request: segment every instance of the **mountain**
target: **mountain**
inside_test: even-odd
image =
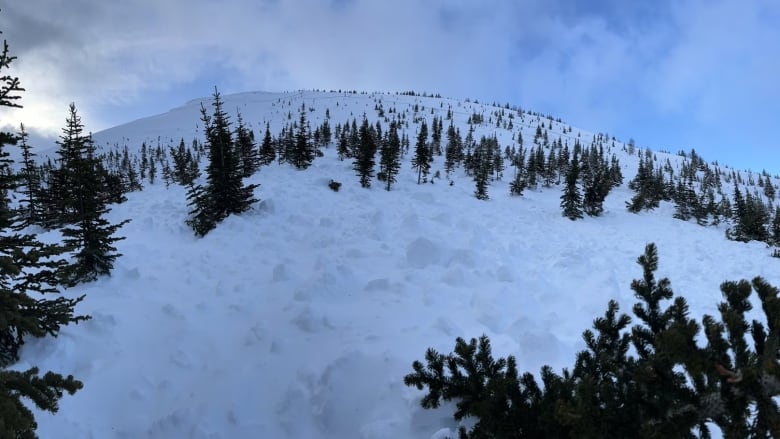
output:
[[[188,211],[183,187],[158,180],[111,209],[110,221],[133,220],[122,228],[114,274],[66,293],[88,295],[78,312],[93,315],[90,321],[64,328],[57,339],[30,340],[24,347],[18,369],[35,366],[77,376],[85,385],[76,395],[63,397],[58,414],[36,413],[41,437],[85,438],[443,438],[457,429],[450,405],[433,411],[419,408],[421,392],[403,385],[403,378],[428,347],[447,353],[457,337],[490,336],[496,356],[517,355],[519,370],[537,373],[545,363],[557,371],[572,364],[576,353],[584,348],[581,334],[614,298],[627,313],[636,301],[629,284],[643,273],[635,262],[647,243],[656,242],[660,253],[659,277],[670,277],[674,291],[688,299],[692,316],[717,315],[720,282],[760,276],[780,286],[780,259],[770,257],[766,243],[727,240],[728,221],[706,227],[673,218],[675,204],[663,200],[657,209],[632,214],[625,209],[635,192],[628,188],[645,150],[601,134],[579,130],[559,120],[514,107],[411,94],[300,91],[285,93],[246,93],[224,96],[225,106],[234,123],[237,109],[260,142],[267,122],[274,136],[304,112],[313,130],[329,117],[331,126],[367,119],[371,125],[398,117],[411,143],[396,184],[388,192],[375,180],[369,189],[361,187],[350,159],[340,161],[334,140],[306,171],[274,162],[246,180],[261,185],[254,193],[261,200],[251,212],[228,218],[204,238],[196,238],[185,222]],[[615,154],[625,181],[606,196],[603,215],[572,221],[560,215],[561,184],[524,190],[522,197],[509,195],[514,171],[508,162],[502,178],[489,182],[487,201],[474,198],[475,183],[460,167],[447,179],[441,156],[434,156],[429,183],[417,184],[418,173],[410,163],[420,123],[442,117],[446,133],[449,112],[463,138],[474,125],[474,137],[495,136],[501,148],[516,146],[521,132],[526,149],[533,149],[537,127],[546,132],[548,143],[602,147],[607,157]],[[93,134],[104,152],[125,148],[139,154],[141,145],[164,148],[202,138],[201,102],[209,108],[211,98],[203,98],[164,113]],[[651,151],[657,170],[667,164],[676,176],[693,157]],[[737,177],[748,185],[760,174],[718,167],[727,198]],[[331,179],[343,183],[338,193],[327,186]],[[58,232],[44,232],[42,239],[59,240]]]

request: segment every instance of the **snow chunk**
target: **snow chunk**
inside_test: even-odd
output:
[[[406,255],[408,265],[413,268],[421,269],[439,262],[442,252],[440,247],[429,239],[422,237],[418,237],[407,246]]]

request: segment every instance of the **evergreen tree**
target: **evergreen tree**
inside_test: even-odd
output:
[[[448,177],[453,170],[459,165],[463,158],[463,142],[458,131],[457,131],[451,122],[447,132],[447,143],[445,147],[445,172]]]
[[[400,156],[401,152],[401,141],[398,134],[397,124],[395,120],[391,121],[389,130],[387,134],[387,139],[383,142],[380,154],[380,171],[384,177],[386,191],[390,191],[392,184],[396,182],[396,178],[401,166]]]
[[[494,156],[492,152],[492,141],[496,138],[490,139],[482,137],[477,147],[475,148],[472,160],[473,172],[473,176],[475,184],[475,197],[481,200],[485,200],[489,199],[488,190],[489,179],[493,168],[492,160]]]
[[[454,353],[443,355],[430,348],[426,353],[426,364],[415,360],[412,373],[404,377],[405,385],[427,390],[421,401],[422,408],[437,408],[442,401],[454,401],[456,421],[471,417],[470,429],[460,428],[460,438],[580,437],[585,438],[710,438],[710,425],[717,425],[726,439],[780,437],[780,413],[776,401],[780,391],[780,370],[777,359],[780,336],[780,291],[759,277],[752,281],[726,282],[720,286],[725,301],[717,305],[721,321],[705,314],[701,325],[689,316],[685,298],[674,296],[669,279],[656,280],[654,273],[659,265],[655,244],[648,244],[637,262],[643,267],[643,277],[632,282],[631,287],[638,302],[632,307],[638,323],[631,327],[631,317],[619,313],[618,303],[611,300],[604,316],[594,320],[593,329],[582,332],[586,349],[578,353],[572,373],[566,369],[558,376],[546,365],[541,370],[542,387],[530,373],[519,374],[514,357],[493,359],[487,336],[467,342],[458,338]],[[752,307],[750,296],[755,290],[765,318],[747,323],[746,314]],[[702,326],[707,345],[701,347],[697,336]]]
[[[212,102],[213,114],[209,116],[205,107],[201,104],[201,117],[205,132],[205,144],[208,149],[209,163],[207,167],[206,186],[192,185],[187,194],[188,202],[191,207],[190,216],[187,222],[198,236],[204,236],[226,217],[232,214],[239,214],[247,211],[256,200],[253,194],[257,185],[244,185],[243,181],[240,154],[231,135],[229,118],[222,109],[222,101],[219,92],[215,89]]]
[[[260,153],[259,161],[261,165],[268,165],[272,163],[276,158],[276,152],[274,148],[272,136],[270,130],[270,124],[266,123],[265,131],[262,143],[260,149]]]
[[[146,142],[142,142],[141,151],[140,175],[142,180],[146,179],[148,167],[149,165],[148,150]]]
[[[611,173],[610,165],[604,156],[603,148],[599,147],[598,149],[592,148],[583,150],[588,153],[587,160],[582,160],[587,165],[582,168],[586,172],[581,172],[581,177],[583,188],[583,210],[590,216],[599,216],[603,211],[603,204],[611,189],[615,186],[615,182]]]
[[[771,201],[774,201],[776,192],[775,189],[774,185],[772,184],[771,180],[768,176],[765,178],[764,189],[764,193],[767,198]]]
[[[510,194],[520,196],[527,186],[527,182],[524,163],[525,159],[525,151],[521,148],[513,154],[512,161],[515,168],[515,175],[513,180],[510,184]]]
[[[194,158],[190,149],[186,146],[183,137],[176,149],[170,146],[170,152],[173,162],[173,167],[171,171],[171,177],[173,181],[184,186],[190,187],[199,176],[200,172],[198,165]]]
[[[628,210],[634,214],[642,210],[651,210],[659,206],[660,200],[665,199],[663,175],[654,172],[653,159],[650,150],[646,150],[645,156],[640,155],[639,165],[637,174],[635,178],[629,182],[629,188],[637,192],[631,201],[626,203]]]
[[[306,119],[306,113],[305,106],[301,106],[297,130],[295,134],[295,139],[290,159],[293,165],[298,169],[306,169],[312,164],[317,152],[316,147],[311,140],[310,132],[308,123]]]
[[[346,125],[345,128],[341,131],[338,142],[337,149],[339,160],[343,160],[351,156],[351,154],[348,135],[349,135]]]
[[[771,225],[771,237],[773,245],[780,246],[780,206],[776,206],[775,209]]]
[[[247,178],[251,176],[256,172],[260,165],[257,148],[254,141],[254,135],[252,131],[245,126],[240,112],[237,112],[237,126],[235,132],[235,142],[240,158],[243,178]]]
[[[18,233],[13,230],[20,220],[11,208],[9,194],[17,189],[16,180],[11,174],[11,164],[4,146],[16,143],[16,137],[6,132],[0,132],[0,232],[0,329],[0,438],[35,438],[36,424],[33,413],[23,401],[32,401],[38,409],[54,413],[58,412],[58,402],[65,391],[71,394],[82,388],[82,383],[69,376],[65,378],[49,371],[40,378],[38,367],[23,371],[7,370],[6,366],[18,360],[19,349],[27,336],[40,337],[58,334],[61,326],[86,320],[88,316],[74,316],[75,306],[84,299],[84,295],[73,300],[62,297],[56,299],[36,298],[34,294],[58,293],[59,273],[65,262],[58,258],[64,249],[56,245],[47,245],[40,242],[35,235]],[[3,73],[0,77],[0,107],[19,107],[20,92],[25,90],[20,86],[19,78]],[[9,54],[8,44],[4,40],[3,49],[0,53],[0,71],[7,69],[15,58]]]
[[[427,142],[428,136],[428,128],[424,119],[421,124],[417,139],[414,157],[412,159],[413,168],[418,171],[418,177],[417,184],[427,181],[427,177],[430,171],[430,163],[432,159],[431,150]]]
[[[442,131],[443,131],[441,119],[434,116],[432,123],[431,147],[432,153],[440,156],[442,153],[441,143],[442,137]]]
[[[23,124],[20,126],[19,141],[21,150],[22,168],[19,175],[22,185],[19,191],[22,196],[20,203],[19,213],[21,222],[18,227],[26,227],[33,224],[41,224],[43,219],[43,214],[41,206],[39,204],[39,196],[42,190],[40,172],[34,159],[35,155],[32,151],[30,145],[27,143],[28,135]]]
[[[75,254],[73,263],[65,272],[65,282],[70,286],[83,282],[91,281],[102,275],[109,275],[118,254],[113,244],[125,238],[114,236],[115,232],[130,220],[111,225],[104,217],[109,210],[105,193],[105,171],[100,160],[95,154],[95,147],[90,137],[83,136],[83,125],[74,104],[70,104],[69,113],[60,143],[61,157],[66,158],[60,170],[63,181],[70,183],[68,190],[71,198],[65,200],[65,209],[68,213],[68,222],[62,230],[64,242]]]
[[[377,147],[366,117],[364,116],[359,132],[360,146],[358,150],[353,163],[353,167],[360,179],[361,186],[365,188],[369,188],[373,177],[375,162],[375,158]]]
[[[577,183],[580,171],[577,154],[575,152],[566,175],[566,185],[561,196],[561,201],[560,205],[563,211],[562,214],[571,220],[581,219],[583,217],[582,206],[582,198]]]

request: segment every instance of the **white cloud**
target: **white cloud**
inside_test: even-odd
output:
[[[672,117],[691,118],[691,130],[717,126],[735,110],[757,106],[777,110],[778,86],[775,76],[780,58],[780,34],[775,25],[779,8],[770,0],[743,3],[737,0],[656,2],[653,14],[640,7],[606,1],[589,4],[593,9],[576,9],[568,2],[498,0],[476,3],[443,0],[378,2],[367,0],[179,1],[135,0],[123,2],[78,1],[55,3],[44,9],[31,2],[17,2],[0,13],[0,23],[10,17],[13,23],[5,34],[13,48],[18,40],[18,74],[28,88],[23,100],[26,109],[2,115],[3,122],[25,120],[27,124],[58,132],[70,101],[75,101],[91,130],[122,122],[120,109],[142,103],[149,106],[141,116],[163,111],[187,99],[209,94],[214,82],[231,90],[279,90],[303,88],[343,88],[373,90],[425,90],[457,97],[475,97],[513,103],[562,116],[572,122],[593,130],[644,131],[641,124]],[[197,95],[171,97],[172,90],[198,86]],[[669,132],[683,139],[697,138],[689,133]],[[653,142],[665,138],[660,133],[650,133]]]

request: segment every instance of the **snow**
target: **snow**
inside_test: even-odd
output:
[[[581,334],[614,298],[628,314],[635,300],[629,284],[642,273],[635,261],[649,241],[657,243],[660,255],[659,276],[670,277],[675,292],[688,298],[693,316],[715,315],[721,281],[761,276],[780,286],[780,260],[769,256],[764,244],[726,241],[723,226],[705,227],[672,219],[672,206],[665,202],[654,212],[631,214],[624,207],[632,193],[623,185],[607,197],[604,216],[573,222],[560,216],[560,188],[528,191],[521,197],[509,197],[508,177],[489,186],[491,201],[475,200],[473,183],[458,170],[452,187],[443,180],[418,186],[407,157],[398,185],[388,192],[375,183],[371,189],[361,188],[348,161],[340,162],[332,146],[306,172],[273,163],[248,180],[262,185],[255,193],[262,201],[249,213],[229,218],[200,240],[184,224],[187,212],[184,188],[148,185],[110,212],[111,221],[133,220],[121,229],[120,253],[113,275],[65,293],[88,296],[78,310],[94,319],[64,329],[57,339],[29,340],[17,368],[33,366],[77,376],[85,385],[76,395],[62,397],[59,414],[36,413],[41,437],[78,438],[453,438],[457,428],[449,405],[435,411],[419,408],[420,391],[404,386],[402,380],[429,347],[450,353],[456,337],[490,336],[495,355],[516,355],[519,369],[536,373],[546,363],[556,370],[573,365],[576,352],[584,347]],[[416,101],[440,114],[459,101],[408,96],[303,92],[278,94],[252,93],[227,96],[225,109],[239,108],[260,139],[267,120],[275,134],[303,102],[312,107],[312,127],[330,110],[332,126],[365,113],[373,123],[375,98],[402,111]],[[100,144],[139,147],[141,142],[195,137],[200,99],[180,108],[94,135]],[[465,118],[481,105],[462,103],[456,118],[466,136]],[[636,157],[620,153],[627,182],[636,172]],[[533,138],[531,116],[525,115],[524,137],[528,146]],[[498,132],[503,147],[512,134],[487,125],[484,133]],[[330,178],[344,183],[339,193],[328,189]],[[587,144],[593,134],[582,132]],[[439,158],[433,169],[443,168]]]

